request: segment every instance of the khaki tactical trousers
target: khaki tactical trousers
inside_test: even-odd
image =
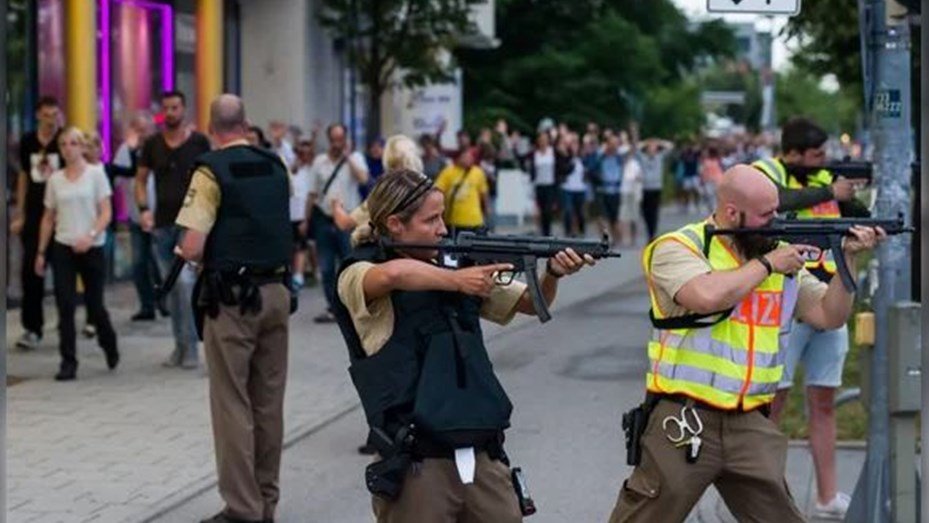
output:
[[[682,405],[668,400],[661,400],[651,414],[642,438],[642,460],[623,485],[610,519],[610,523],[633,522],[682,522],[708,487],[714,485],[737,520],[741,522],[768,522],[787,523],[804,521],[788,489],[785,479],[787,440],[774,423],[757,411],[728,413],[696,408],[704,426],[701,449],[696,463],[686,463],[685,447],[675,447],[667,438],[667,433],[661,426],[666,416],[680,417]],[[676,426],[668,424],[673,436],[677,436]]]
[[[226,504],[225,513],[232,517],[258,521],[272,518],[279,499],[279,471],[283,432],[283,403],[287,370],[288,324],[290,301],[289,291],[281,284],[260,285],[262,310],[258,313],[241,314],[238,306],[221,306],[217,318],[205,318],[204,331],[205,352],[208,364],[210,405],[220,494]]]
[[[508,467],[499,461],[491,460],[484,451],[476,455],[476,464],[474,482],[465,486],[461,481],[454,460],[425,458],[421,463],[414,463],[405,478],[400,497],[394,501],[386,501],[374,495],[373,508],[378,523],[514,523],[523,521]]]

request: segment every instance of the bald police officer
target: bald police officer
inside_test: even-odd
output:
[[[245,138],[246,123],[243,103],[238,97],[224,93],[211,104],[210,132],[219,149],[199,157],[177,224],[185,229],[178,251],[186,260],[202,262],[203,267],[194,296],[209,372],[209,389],[219,488],[226,507],[204,523],[272,522],[279,495],[278,481],[283,429],[283,402],[286,376],[290,295],[286,285],[291,248],[291,234],[288,211],[290,187],[286,168],[275,154],[247,145]]]

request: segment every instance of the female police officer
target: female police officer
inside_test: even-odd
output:
[[[372,230],[342,265],[338,278],[336,316],[352,357],[351,374],[382,459],[368,467],[366,480],[374,496],[374,510],[379,523],[485,521],[504,523],[522,520],[520,506],[502,448],[503,430],[508,427],[512,406],[494,374],[481,334],[480,317],[505,325],[517,313],[536,314],[524,284],[494,285],[494,273],[512,268],[507,263],[450,270],[436,265],[437,251],[424,249],[392,250],[383,246],[383,238],[399,244],[435,244],[447,233],[443,220],[444,197],[424,174],[401,169],[381,177],[368,199]],[[567,249],[548,261],[540,283],[546,302],[554,300],[558,279],[594,262]]]

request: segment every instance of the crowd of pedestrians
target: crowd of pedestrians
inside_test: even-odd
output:
[[[579,236],[607,234],[615,246],[640,246],[655,237],[662,198],[675,197],[683,212],[709,209],[723,171],[736,163],[748,163],[770,152],[755,136],[676,143],[659,137],[641,137],[635,124],[625,129],[602,128],[591,122],[581,130],[544,118],[532,134],[513,129],[502,118],[492,127],[456,132],[454,146],[443,145],[444,122],[435,134],[354,144],[344,124],[316,125],[305,135],[300,128],[275,120],[265,128],[251,123],[245,138],[252,145],[274,151],[290,170],[292,191],[289,207],[293,233],[292,284],[294,291],[319,283],[328,307],[313,319],[319,323],[332,323],[336,268],[350,250],[350,230],[356,225],[367,226],[367,218],[352,219],[391,158],[417,157],[417,166],[445,194],[445,221],[451,233],[494,229],[499,175],[507,170],[522,172],[535,200],[537,234]],[[45,288],[44,267],[51,266],[59,315],[60,379],[74,379],[76,370],[74,312],[82,293],[88,313],[83,335],[97,338],[111,368],[119,362],[116,338],[103,301],[103,285],[112,271],[117,225],[130,231],[131,274],[139,305],[131,319],[139,323],[170,317],[174,344],[163,365],[187,370],[200,368],[199,342],[190,298],[196,278],[194,269],[187,266],[169,294],[159,301],[155,292],[174,262],[178,233],[174,220],[183,204],[195,160],[213,146],[188,120],[184,93],[173,91],[162,94],[158,127],[152,114],[140,111],[124,124],[123,140],[104,163],[99,135],[64,126],[58,101],[43,96],[36,105],[37,130],[24,135],[19,145],[19,168],[10,228],[23,245],[21,318],[24,331],[16,346],[27,351],[41,343],[44,327],[42,304]]]

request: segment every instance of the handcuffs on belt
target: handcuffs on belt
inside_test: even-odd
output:
[[[690,446],[686,450],[685,455],[687,463],[695,463],[699,455],[702,440],[700,436],[704,429],[703,423],[692,401],[688,401],[681,409],[679,418],[670,415],[665,417],[662,422],[662,427],[666,432],[667,439],[676,447]],[[667,426],[672,423],[676,425],[678,432],[674,437]]]

